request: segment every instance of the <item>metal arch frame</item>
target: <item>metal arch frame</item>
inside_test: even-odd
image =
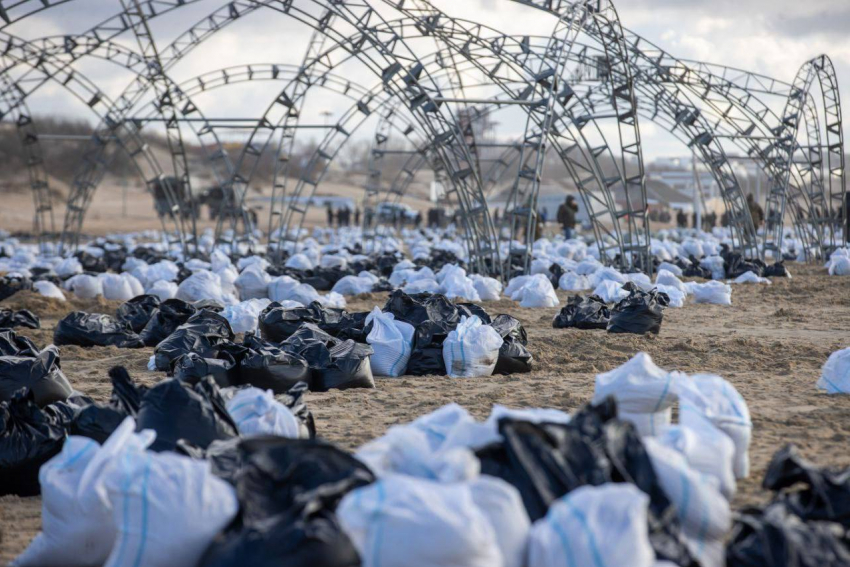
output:
[[[498,255],[498,250],[485,248],[491,240],[492,227],[485,206],[478,205],[473,209],[469,204],[484,202],[477,186],[477,197],[474,191],[478,182],[473,175],[472,182],[468,179],[474,172],[469,167],[469,152],[462,140],[457,142],[457,125],[450,110],[444,109],[432,99],[436,91],[431,87],[422,83],[421,66],[417,66],[416,57],[398,37],[381,38],[376,35],[365,34],[363,42],[368,41],[376,48],[387,67],[377,67],[376,62],[369,59],[373,71],[383,78],[386,87],[406,96],[431,130],[434,146],[452,174],[453,186],[464,196],[463,203],[467,213],[467,230],[479,255],[479,267],[484,271],[486,264],[483,259],[489,255],[491,260]],[[355,27],[369,30],[371,24],[382,19],[371,6],[358,6],[354,9],[340,4],[328,5],[315,0],[312,2],[330,11],[343,12],[351,19],[347,23],[357,22]],[[292,12],[297,12],[301,20],[315,25],[316,19],[306,12],[297,8],[290,2],[280,2],[282,12],[294,17]],[[90,172],[97,160],[89,158],[84,164],[82,174],[78,174],[74,186],[83,190],[90,185],[85,176],[87,168]],[[404,68],[396,53],[397,49],[403,52],[404,59],[414,66],[405,74],[399,74]],[[92,153],[99,154],[108,143],[108,139],[103,143],[96,143]],[[359,51],[363,44],[356,46],[348,43],[348,48]],[[339,42],[346,45],[346,39],[343,34]],[[477,226],[476,217],[480,218],[482,227]],[[126,92],[120,100],[127,101]],[[97,136],[102,142],[104,136]],[[479,234],[474,234],[479,227]]]
[[[836,203],[841,212],[846,186],[841,102],[834,68],[829,56],[821,55],[803,64],[797,73],[785,106],[780,124],[776,128],[777,141],[769,147],[768,156],[777,166],[777,172],[772,178],[767,200],[766,217],[774,222],[769,237],[765,239],[765,247],[773,249],[781,246],[786,203],[789,197],[788,189],[793,167],[794,156],[801,148],[798,139],[802,122],[808,126],[808,165],[803,172],[821,180],[819,191],[817,185],[807,195],[811,205],[807,221],[813,226],[823,255],[827,255],[836,247]],[[812,101],[811,92],[816,78],[820,87],[824,122],[822,131],[816,101]],[[823,181],[823,148],[827,151],[828,190]],[[824,131],[828,141],[824,147],[820,135]],[[802,220],[795,215],[795,223]]]
[[[104,113],[98,111],[99,103],[110,101],[93,82],[77,71],[68,72],[63,78],[60,73],[65,69],[54,62],[55,56],[51,54],[39,53],[39,68],[48,75],[48,80],[53,80],[69,91],[88,106],[103,119]],[[214,163],[223,156],[225,168],[230,168],[220,142],[206,121],[203,128],[192,127],[201,144],[201,148],[207,156],[213,156],[209,161]],[[132,70],[132,66],[127,63],[138,59],[139,55],[107,40],[100,42],[110,56],[107,60]],[[139,152],[148,153],[148,163],[153,165],[154,172],[161,171],[156,160],[147,150],[146,144],[136,135],[132,135],[137,151],[129,151],[131,157],[134,161]],[[172,100],[183,103],[183,115],[198,114],[203,121],[203,114],[178,90],[174,90],[171,96]],[[72,234],[77,235],[82,221],[82,217],[89,205],[95,186],[81,206],[72,205],[67,210],[77,215],[77,228]],[[172,208],[182,209],[182,204],[173,197],[173,191],[169,188],[165,192]],[[13,38],[19,49],[32,52],[31,43],[19,38]],[[19,100],[9,106],[12,112],[25,103],[25,96],[21,96]],[[216,147],[211,153],[204,141],[205,136],[214,138],[211,143]],[[46,72],[46,64],[58,65],[59,70],[51,73]],[[18,63],[30,65],[29,60],[19,61],[17,55],[7,54],[7,57],[14,57]],[[61,243],[68,243],[68,230],[66,226]],[[157,177],[161,177],[161,173],[154,178],[146,180],[149,186]],[[222,173],[213,169],[214,174],[220,178]],[[165,80],[171,85],[171,80],[166,75]],[[72,85],[78,86],[79,91],[73,90]],[[137,170],[143,171],[136,162]]]
[[[837,168],[830,167],[830,174],[833,175],[833,172],[838,173],[840,173],[841,181],[841,186],[843,186],[843,163],[839,166],[841,167],[835,167]],[[830,196],[831,200],[834,200],[835,192],[833,191],[832,190]],[[750,77],[755,77],[755,74],[749,74],[749,75],[747,79],[748,81]],[[28,2],[19,2],[15,4],[16,6],[20,4],[25,4]],[[701,64],[699,65],[705,65],[707,69],[710,65],[708,64]],[[794,195],[792,194],[788,196],[793,199]],[[807,121],[807,125],[811,126],[811,123]],[[2,5],[2,2],[0,2],[0,5]],[[842,146],[843,144],[843,139],[842,141]],[[530,2],[526,2],[524,3],[528,3]],[[843,154],[841,157],[843,158]],[[810,209],[810,211],[812,210],[814,209]],[[836,158],[838,157],[837,155]],[[811,159],[810,162],[812,161]]]
[[[627,259],[616,207],[610,188],[619,182],[625,183],[625,178],[610,144],[606,141],[597,120],[580,99],[572,97],[568,90],[559,95],[560,109],[556,126],[548,131],[549,142],[555,147],[567,170],[588,205],[598,243],[605,243],[601,235],[613,231],[616,251],[622,263]],[[506,69],[529,82],[534,80],[535,70],[528,67],[537,58],[546,58],[548,54],[540,54],[528,49],[526,42],[518,41],[495,30],[495,39],[484,39],[480,33],[491,29],[482,25],[447,16],[423,0],[417,0],[415,8],[396,7],[407,17],[420,22],[422,28],[439,37],[448,48],[456,50],[481,71],[486,74],[504,91],[523,101],[526,92],[530,95],[534,89],[528,84],[519,94],[504,85]],[[598,159],[604,154],[608,154],[617,171],[617,176],[607,177]],[[591,127],[602,141],[601,145],[594,146],[584,131],[587,126]],[[487,69],[484,56],[471,57],[470,50],[473,46],[482,48],[492,66]],[[606,263],[612,263],[617,255],[611,255],[607,247],[599,250],[600,256]],[[607,229],[599,219],[603,216],[611,218],[612,230]],[[594,202],[601,205],[600,209],[593,207]]]
[[[49,184],[49,178],[45,165],[44,155],[33,115],[25,103],[24,103],[13,108],[10,113],[24,156],[34,201],[34,220],[40,250],[44,253],[48,251],[48,236],[56,233],[55,221]],[[0,95],[0,100],[7,103],[6,92],[15,86],[9,82],[7,75],[1,74],[0,81],[2,88]],[[0,57],[0,61],[5,65],[5,58]]]

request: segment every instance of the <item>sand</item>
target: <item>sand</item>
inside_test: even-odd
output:
[[[572,411],[591,399],[595,374],[615,368],[640,351],[648,352],[659,366],[672,370],[715,373],[731,381],[747,401],[754,422],[750,478],[739,482],[734,508],[764,502],[771,496],[759,487],[772,453],[791,441],[799,445],[806,456],[817,463],[850,466],[850,453],[846,451],[850,430],[850,396],[829,396],[814,389],[821,367],[831,352],[850,345],[850,278],[829,277],[822,268],[790,264],[794,278],[775,280],[773,285],[736,285],[731,307],[688,304],[683,309],[667,309],[659,336],[609,335],[602,331],[554,330],[550,324],[558,309],[522,309],[509,300],[483,304],[490,314],[509,313],[522,321],[528,331],[529,347],[537,361],[531,374],[455,380],[444,377],[377,378],[377,389],[309,394],[307,400],[315,417],[319,435],[350,450],[384,433],[390,425],[407,422],[452,401],[459,403],[480,419],[486,416],[494,403],[517,407],[551,407]],[[77,389],[103,401],[111,392],[106,370],[115,365],[126,365],[137,380],[150,385],[164,376],[144,370],[152,349],[133,350],[63,347],[62,368]],[[0,563],[5,564],[24,549],[40,528],[40,498],[0,497]],[[96,301],[62,303],[23,292],[0,305],[30,308],[42,317],[43,330],[22,330],[41,346],[49,344],[56,321],[71,309],[113,312],[116,302]],[[372,294],[349,301],[349,310],[368,310],[384,303],[387,294]],[[558,292],[562,300],[569,294]]]

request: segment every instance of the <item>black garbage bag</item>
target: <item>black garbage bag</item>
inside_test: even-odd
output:
[[[276,394],[284,394],[300,382],[311,382],[311,371],[306,359],[299,354],[286,351],[259,338],[250,333],[245,336],[243,343],[244,351],[238,361],[238,378],[234,385],[250,385],[265,390],[271,390]]]
[[[442,294],[436,294],[424,293],[409,295],[400,290],[395,290],[389,297],[383,309],[384,312],[393,313],[395,319],[409,323],[415,327],[426,321],[441,322],[456,326],[460,319],[460,314],[457,306]]]
[[[116,311],[116,318],[130,326],[134,332],[139,333],[143,331],[153,315],[158,309],[161,303],[159,297],[154,295],[140,295],[123,303]]]
[[[426,321],[415,327],[414,343],[406,371],[408,375],[418,376],[435,375],[442,376],[447,374],[442,346],[449,333],[457,326],[456,322],[452,323],[431,321]]]
[[[32,290],[32,282],[29,278],[22,276],[13,274],[0,277],[0,301],[4,300],[18,292],[24,290]]]
[[[357,343],[352,340],[347,340],[334,346],[330,350],[330,362],[326,366],[315,371],[311,388],[315,391],[327,391],[331,389],[368,388],[376,388],[371,368],[370,358],[374,351],[370,345]]]
[[[196,446],[184,439],[178,440],[175,452],[197,460],[205,460],[209,462],[213,474],[235,486],[238,474],[242,467],[242,452],[240,448],[243,437],[233,437],[225,440],[215,440],[205,449]]]
[[[839,523],[846,529],[850,529],[850,468],[820,468],[804,459],[795,445],[788,444],[774,454],[763,481],[763,488],[779,493],[777,499],[783,501],[789,510],[804,520],[826,521]]]
[[[680,259],[676,260],[675,264],[682,269],[682,273],[683,277],[697,277],[705,279],[712,279],[712,274],[710,270],[701,266],[700,265],[700,260],[691,255],[689,259],[690,264],[685,263]]]
[[[606,303],[597,295],[593,295],[586,297],[576,295],[567,299],[567,303],[553,321],[553,328],[575,328],[584,330],[591,329],[606,329],[608,325],[611,315]]]
[[[721,252],[724,262],[724,267],[727,278],[734,279],[747,272],[752,272],[756,275],[761,277],[763,275],[764,265],[762,261],[757,259],[746,259],[739,252]]]
[[[232,342],[235,336],[226,318],[212,311],[202,310],[191,316],[188,321],[179,327],[170,335],[156,346],[154,352],[156,368],[161,371],[170,371],[175,361],[181,356],[190,352],[194,352],[206,358],[214,358],[218,351],[217,346],[225,342]]]
[[[140,406],[142,397],[147,390],[145,386],[137,386],[132,380],[125,368],[121,367],[113,367],[109,372],[113,388],[110,401],[106,404],[91,403],[82,407],[74,414],[69,427],[70,434],[87,437],[103,444],[127,416],[136,416]]]
[[[0,309],[0,328],[6,328],[10,329],[18,327],[24,327],[32,329],[40,329],[40,321],[38,317],[29,310],[22,310],[16,311],[9,309]]]
[[[84,312],[76,311],[69,314],[58,323],[54,331],[54,344],[59,345],[74,345],[83,347],[104,346],[115,346],[119,348],[141,348],[145,346],[141,338],[126,324],[115,319],[109,315],[94,313],[90,314]]]
[[[785,266],[784,261],[779,261],[770,266],[766,266],[764,269],[763,274],[764,277],[792,277]]]
[[[789,510],[783,502],[774,502],[763,509],[751,508],[743,510],[735,516],[733,526],[726,550],[726,567],[845,567],[850,564],[850,553],[847,546],[848,542],[840,525],[827,522],[805,521]]]
[[[488,313],[481,306],[471,303],[458,303],[456,307],[460,316],[470,317],[474,315],[479,317],[483,324],[488,325],[492,323],[492,319]]]
[[[365,323],[370,312],[356,312],[354,313],[345,313],[340,319],[339,323],[334,326],[327,325],[324,328],[329,334],[341,340],[351,339],[359,343],[367,343],[366,339],[372,328],[372,323]]]
[[[321,327],[323,313],[321,306],[314,302],[309,307],[285,308],[279,303],[273,302],[260,314],[258,324],[260,332],[266,340],[278,343],[283,342],[298,330],[302,323],[311,323]]]
[[[658,334],[663,320],[663,311],[669,304],[669,297],[666,293],[660,292],[654,289],[649,292],[644,292],[630,282],[622,287],[630,292],[629,296],[617,303],[611,312],[611,317],[606,330],[610,333],[627,333],[642,334],[649,333]]]
[[[609,482],[625,482],[635,485],[649,496],[649,522],[650,540],[659,559],[667,559],[678,565],[694,565],[693,560],[683,542],[675,509],[660,486],[648,455],[633,425],[616,419],[616,403],[610,398],[596,406],[585,406],[575,413],[569,424],[535,423],[511,419],[500,419],[499,430],[503,440],[477,451],[482,473],[501,478],[518,489],[532,521],[543,518],[553,502],[580,486],[591,485],[596,486]]]
[[[349,538],[343,531],[334,513],[320,508],[316,510],[303,507],[288,513],[279,515],[262,524],[245,526],[220,534],[208,548],[200,563],[206,567],[240,567],[246,565],[254,567],[361,567],[360,557]]]
[[[84,272],[101,273],[105,273],[108,269],[104,256],[96,256],[86,251],[79,251],[74,254],[74,256],[80,263]]]
[[[224,311],[225,305],[213,299],[208,298],[193,302],[192,305],[198,311],[205,309],[216,313],[220,313]]]
[[[298,354],[306,360],[310,368],[314,370],[325,368],[331,363],[330,349],[342,342],[320,329],[313,323],[304,323],[301,327],[280,345],[281,349],[291,353]]]
[[[65,400],[55,402],[42,408],[52,421],[53,420],[67,430],[71,427],[74,420],[78,414],[86,408],[95,403],[93,399],[80,393],[75,392]]]
[[[360,559],[352,544],[340,527],[334,513],[339,502],[348,492],[375,482],[375,477],[367,467],[352,456],[323,441],[315,440],[296,440],[277,437],[254,437],[240,441],[241,472],[235,476],[237,493],[240,504],[240,518],[214,540],[201,561],[202,565],[220,567],[237,565],[303,567],[355,567],[360,565]]]
[[[238,435],[238,429],[227,411],[224,403],[212,378],[208,378],[198,382],[194,387],[174,379],[167,379],[148,390],[143,397],[137,417],[137,431],[151,429],[156,431],[156,439],[150,448],[158,452],[175,450],[178,440],[184,439],[193,445],[206,449],[212,441],[228,439]]]
[[[527,343],[527,334],[520,321],[511,316],[503,314],[497,316],[490,325],[501,335],[504,341],[499,352],[499,356],[493,374],[503,374],[526,373],[532,371],[533,357],[526,347]]]
[[[208,376],[212,376],[217,385],[222,388],[233,386],[238,381],[239,371],[237,367],[238,363],[230,350],[241,353],[242,349],[234,344],[230,349],[218,348],[214,358],[206,358],[202,355],[194,352],[190,352],[182,355],[174,361],[171,371],[172,376],[177,380],[194,385],[200,380]]]
[[[57,417],[39,408],[32,396],[19,392],[11,400],[0,402],[0,496],[7,495],[32,496],[40,494],[40,487],[38,475],[41,466],[60,451],[66,438],[66,429]]]
[[[57,348],[51,345],[34,356],[0,356],[0,401],[9,401],[21,389],[32,393],[35,403],[40,407],[59,401],[65,400],[73,393],[73,389],[61,369],[59,352]]]
[[[16,332],[10,329],[0,329],[0,356],[15,356],[34,357],[38,355],[39,350],[33,342],[28,338],[24,336],[18,336]]]
[[[170,335],[179,327],[187,322],[191,316],[198,312],[194,306],[182,300],[176,299],[169,299],[160,304],[157,310],[153,312],[147,324],[139,334],[146,346],[156,346]]]

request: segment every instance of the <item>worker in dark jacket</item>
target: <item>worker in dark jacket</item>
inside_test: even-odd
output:
[[[758,230],[762,224],[764,220],[764,212],[760,205],[756,202],[753,194],[749,193],[747,197],[747,205],[749,209],[755,229]]]
[[[563,229],[564,235],[567,240],[573,238],[577,218],[578,206],[573,195],[568,195],[564,203],[560,205],[557,214],[557,219]]]

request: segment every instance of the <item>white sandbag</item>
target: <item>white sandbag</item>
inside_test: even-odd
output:
[[[504,563],[493,526],[484,513],[475,503],[469,486],[465,483],[441,484],[426,480],[402,475],[395,475],[380,479],[375,483],[353,491],[344,497],[336,510],[341,525],[360,555],[363,567],[440,567],[453,566],[476,567],[502,567]]]
[[[398,377],[404,374],[411,355],[415,330],[413,326],[403,321],[396,321],[392,313],[383,313],[380,308],[375,307],[366,320],[366,324],[372,323],[372,329],[365,340],[371,345],[374,351],[370,360],[373,373],[378,376]]]
[[[689,421],[688,426],[676,425],[669,427],[662,435],[655,438],[664,445],[677,451],[684,456],[691,468],[703,474],[717,479],[720,491],[727,500],[731,501],[735,494],[737,486],[733,468],[735,447],[730,437],[719,429],[707,418],[698,419],[696,413]]]
[[[613,268],[607,267],[602,267],[594,272],[588,279],[591,287],[598,287],[602,282],[611,281],[621,284],[620,285],[627,283],[628,279],[624,274]]]
[[[831,276],[835,275],[842,276],[850,275],[850,249],[846,248],[839,248],[832,253],[829,260],[826,265],[829,275]]]
[[[736,478],[746,478],[749,473],[749,458],[748,453],[752,432],[752,422],[747,405],[740,393],[727,381],[721,377],[714,375],[697,374],[688,376],[679,376],[677,387],[679,394],[680,423],[686,427],[699,428],[700,415],[706,417],[719,429],[731,438],[735,446],[733,469]]]
[[[515,301],[519,301],[519,295],[517,295],[531,278],[531,276],[518,276],[511,279],[504,291],[504,294]]]
[[[269,299],[265,298],[263,299],[252,299],[241,302],[235,305],[226,306],[221,315],[227,319],[232,329],[236,333],[257,333],[259,314],[271,303]]]
[[[104,298],[110,300],[127,301],[135,296],[129,282],[118,274],[106,273],[102,273],[97,277],[101,282]]]
[[[677,288],[665,285],[656,285],[655,289],[660,292],[667,294],[669,298],[669,307],[676,308],[680,308],[684,306],[686,294]]]
[[[483,475],[469,484],[473,500],[488,519],[493,527],[505,567],[524,567],[527,550],[527,541],[530,530],[531,524],[520,494],[516,488],[498,477]]]
[[[832,353],[822,368],[821,375],[816,384],[817,388],[825,391],[829,394],[846,394],[850,393],[850,348],[846,348]]]
[[[227,410],[237,427],[240,434],[244,436],[259,435],[271,435],[292,438],[300,438],[302,430],[301,423],[291,410],[281,403],[276,401],[271,390],[264,391],[254,387],[237,390],[236,394],[226,404]]]
[[[446,276],[441,283],[441,291],[448,299],[460,299],[471,302],[477,302],[481,300],[479,295],[472,280],[458,272],[454,272]]]
[[[285,267],[300,270],[309,270],[313,269],[314,265],[308,256],[302,253],[291,256],[285,263]]]
[[[305,306],[307,306],[314,301],[321,301],[321,296],[312,285],[302,283],[293,288],[284,299],[298,302]]]
[[[656,366],[648,354],[641,352],[623,365],[611,371],[596,376],[593,403],[598,405],[609,396],[613,396],[617,402],[619,419],[633,422],[641,436],[659,435],[670,425],[672,418],[672,406],[677,401],[675,375]]]
[[[64,285],[66,289],[73,292],[78,298],[85,299],[93,299],[103,294],[103,288],[101,280],[97,277],[83,274],[79,274],[68,279]]]
[[[581,292],[590,289],[590,285],[587,277],[578,274],[574,272],[566,272],[559,278],[559,287],[561,290],[573,292]]]
[[[53,271],[61,278],[65,278],[76,274],[80,274],[84,271],[82,265],[76,257],[69,257],[56,264]]]
[[[192,303],[203,300],[213,300],[225,305],[233,303],[233,299],[224,295],[221,285],[219,277],[214,273],[207,271],[199,271],[194,273],[189,277],[179,284],[175,298]]]
[[[660,485],[675,506],[679,520],[684,532],[690,537],[701,543],[724,538],[731,527],[731,512],[729,502],[719,492],[719,481],[713,477],[702,475],[690,467],[684,456],[673,449],[667,447],[652,438],[648,438],[643,441]]]
[[[475,288],[481,301],[497,301],[501,298],[502,286],[501,282],[494,278],[478,275],[473,275],[471,278]]]
[[[656,276],[656,284],[660,286],[661,285],[669,287],[673,287],[686,294],[689,293],[688,287],[673,273],[665,269],[659,269],[659,270]],[[680,269],[678,273],[682,273]]]
[[[480,475],[480,462],[469,448],[461,447],[453,447],[445,450],[430,443],[428,432],[412,424],[391,427],[382,437],[365,444],[357,450],[356,456],[372,470],[376,476],[383,477],[399,474],[446,483],[460,482],[477,479]]]
[[[658,273],[660,274],[661,271],[668,271],[677,278],[682,277],[683,273],[682,269],[678,266],[669,262],[661,262],[658,267]]]
[[[41,467],[39,477],[42,493],[42,530],[13,564],[20,567],[52,565],[91,567],[104,565],[115,543],[117,533],[111,504],[104,481],[113,471],[118,462],[132,455],[141,455],[152,442],[155,436],[152,431],[144,431],[139,434],[134,433],[135,425],[133,418],[126,418],[102,446],[90,439],[76,436],[68,437],[61,452]]]
[[[493,327],[483,324],[479,317],[474,315],[470,317],[462,317],[460,323],[456,329],[450,332],[443,344],[443,356],[448,375],[454,378],[488,376],[492,375],[498,358],[499,350],[503,343],[503,339]]]
[[[61,289],[51,282],[47,281],[37,281],[33,283],[33,287],[36,292],[43,296],[53,298],[64,302],[66,299]]]
[[[522,289],[519,296],[520,306],[526,308],[547,308],[556,307],[560,304],[550,280],[542,274],[538,274],[530,277]]]
[[[244,257],[238,259],[236,267],[237,267],[239,271],[243,271],[250,266],[257,265],[264,270],[270,266],[270,262],[266,259],[260,256],[254,255],[250,256]]]
[[[650,278],[646,274],[638,273],[625,274],[626,279],[634,284],[644,291],[649,292],[655,287]]]
[[[118,532],[116,542],[104,567],[144,566],[153,567],[181,565],[196,565],[214,537],[234,518],[239,508],[234,487],[212,474],[209,462],[190,458],[170,452],[155,453],[147,451],[143,453],[129,454],[115,463],[115,471],[104,480],[113,508],[113,516]]]
[[[604,267],[597,259],[593,258],[589,258],[581,261],[576,267],[575,272],[580,275],[588,276],[594,273],[598,270]]]
[[[731,301],[732,287],[719,281],[709,281],[701,284],[693,282],[687,285],[694,297],[695,303],[705,303],[723,305],[731,305]]]
[[[328,254],[321,257],[320,266],[327,269],[338,268],[342,270],[346,270],[348,266],[348,261],[342,256]]]
[[[327,308],[338,309],[344,309],[347,307],[347,303],[344,297],[340,294],[332,291],[325,295],[319,297],[319,301],[323,306]]]
[[[217,272],[224,269],[232,266],[232,262],[228,256],[222,250],[216,249],[211,253],[210,258],[210,262],[212,271]]]
[[[240,275],[236,268],[231,265],[218,270],[212,270],[219,278],[223,292],[226,294],[230,294],[236,296],[239,292],[235,284],[236,281]]]
[[[178,287],[176,283],[163,280],[158,280],[147,289],[147,294],[156,295],[162,302],[173,298],[177,295]]]
[[[414,294],[427,292],[428,293],[441,293],[442,287],[440,283],[433,279],[419,279],[421,280],[411,281],[405,284],[402,288],[403,291],[408,294]]]
[[[127,272],[121,273],[121,277],[125,279],[130,286],[134,298],[145,293],[144,288],[140,280],[131,274]]]
[[[289,276],[280,276],[271,280],[268,286],[268,297],[274,302],[281,302],[289,299],[290,293],[300,284],[297,280]]]
[[[622,483],[609,483],[598,486],[583,486],[569,493],[551,506],[545,518],[535,522],[531,529],[528,542],[528,567],[603,566],[655,567],[655,553],[649,541],[648,518],[649,497],[633,485]]]
[[[333,286],[332,291],[345,295],[351,296],[369,293],[372,291],[374,284],[372,280],[362,277],[349,275],[342,278]]]
[[[733,280],[732,279],[732,283],[738,284],[751,283],[758,283],[770,285],[772,282],[767,278],[761,277],[751,271],[747,271],[742,274]]]
[[[700,260],[700,266],[710,271],[712,275],[712,280],[721,280],[726,277],[725,268],[725,262],[721,256],[708,256]]]
[[[593,290],[593,295],[598,295],[605,303],[616,303],[629,296],[629,292],[623,288],[621,283],[611,280],[604,280]]]
[[[268,288],[271,278],[259,264],[251,264],[239,275],[233,283],[238,291],[239,296],[242,300],[268,298]]]
[[[170,281],[175,281],[179,273],[179,268],[175,263],[168,260],[163,260],[155,264],[150,265],[145,272],[146,284],[161,280]]]

